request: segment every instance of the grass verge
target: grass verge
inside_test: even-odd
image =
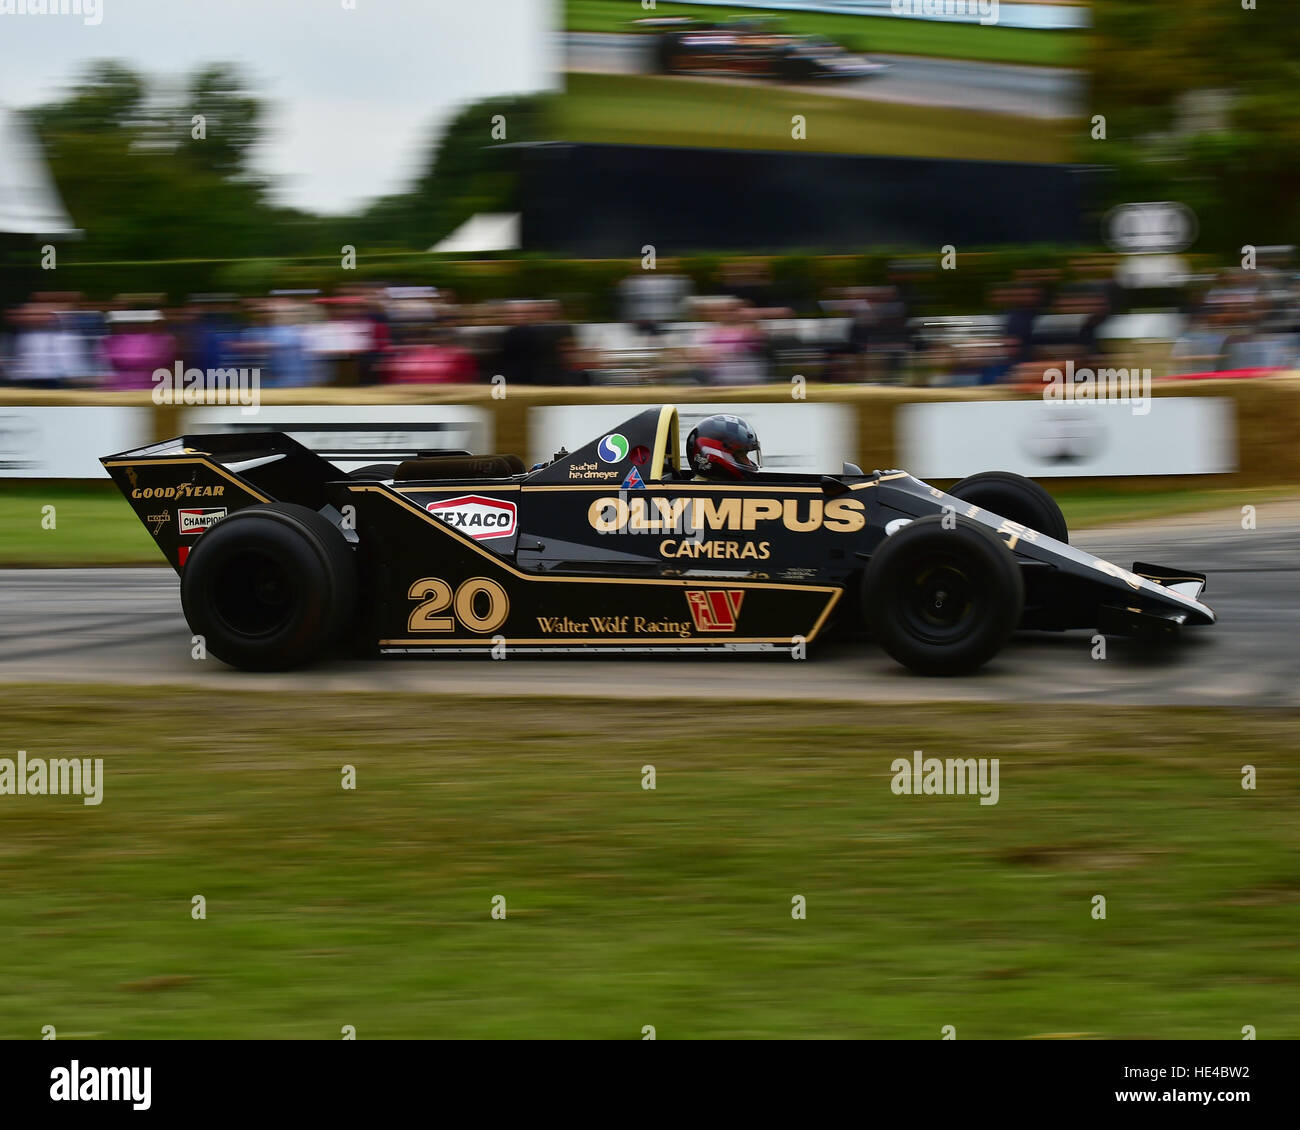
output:
[[[995,153],[1000,161],[1057,162],[1069,160],[1072,126],[1068,123],[965,110],[907,105],[718,80],[595,74],[570,72],[565,75],[566,95],[556,100],[557,135],[574,142],[618,143],[628,141],[629,122],[634,123],[637,144],[884,155],[984,160]],[[807,140],[791,137],[791,116],[798,113],[807,119]]]
[[[661,1037],[864,1037],[937,1039],[947,1023],[964,1039],[1078,1033],[1117,1038],[1237,1038],[1247,1022],[1268,1038],[1300,1037],[1300,952],[1293,942],[1300,878],[1296,714],[1213,710],[929,707],[902,712],[815,703],[682,705],[617,698],[458,701],[363,693],[315,701],[265,692],[223,703],[201,690],[11,687],[0,723],[0,755],[103,757],[106,784],[98,807],[71,797],[0,796],[0,933],[7,945],[0,987],[0,1037],[35,1038],[47,1023],[62,1037],[338,1038],[347,1023],[362,1037],[637,1037],[651,1023]],[[890,763],[920,747],[928,756],[1000,758],[1000,803],[983,807],[971,796],[894,796]],[[1259,789],[1242,790],[1241,765],[1258,767]],[[357,789],[340,788],[342,765],[356,766]],[[806,896],[807,920],[791,918],[792,896]],[[506,897],[507,919],[490,918],[494,895]],[[192,896],[206,897],[206,920],[191,918]],[[644,765],[655,765],[657,789],[641,788]],[[1106,896],[1106,920],[1092,918],[1094,896]]]
[[[0,567],[32,567],[55,566],[85,567],[113,565],[166,564],[152,537],[113,483],[50,482],[28,483],[0,485]],[[45,508],[54,507],[52,516]]]
[[[1300,487],[1134,490],[1129,483],[1123,486],[1074,486],[1055,489],[1049,479],[1042,483],[1053,494],[1072,530],[1145,519],[1153,519],[1233,508],[1238,509],[1245,502],[1257,505],[1300,497]]]

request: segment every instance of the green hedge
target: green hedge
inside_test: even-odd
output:
[[[565,301],[570,317],[604,321],[616,315],[618,281],[641,268],[639,260],[568,260],[529,255],[468,260],[425,254],[387,254],[359,247],[355,269],[343,270],[338,259],[269,259],[78,264],[61,260],[57,273],[38,272],[39,282],[47,289],[76,290],[101,300],[120,294],[167,294],[173,303],[192,293],[220,291],[263,296],[272,288],[318,288],[328,293],[361,283],[424,284],[452,289],[464,303],[524,297],[556,297]],[[761,257],[714,252],[658,261],[659,272],[687,274],[697,294],[725,293],[724,266],[739,257],[768,263],[777,297],[802,313],[816,314],[818,300],[830,288],[854,285],[879,285],[906,278],[916,313],[939,314],[967,312],[985,307],[988,291],[1023,270],[1056,270],[1070,278],[1072,262],[1097,253],[1087,248],[1029,247],[958,253],[956,270],[940,270],[938,252],[922,255],[891,250],[828,257],[804,252]]]

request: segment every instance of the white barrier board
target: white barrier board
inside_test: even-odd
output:
[[[102,457],[149,444],[152,438],[153,410],[147,407],[117,406],[18,406],[0,405],[0,477],[104,479],[108,476],[98,460]]]
[[[899,405],[895,420],[900,467],[921,478],[959,478],[986,470],[1011,471],[1034,478],[1220,474],[1236,470],[1235,411],[1231,399],[1211,397],[1152,397],[1147,415],[1135,413],[1132,405],[1115,402],[975,401]]]

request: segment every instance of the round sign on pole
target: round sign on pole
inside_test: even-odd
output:
[[[1194,213],[1184,204],[1173,201],[1122,204],[1112,209],[1103,220],[1103,232],[1106,243],[1114,251],[1129,254],[1174,253],[1186,250],[1194,241],[1198,232],[1198,224]]]

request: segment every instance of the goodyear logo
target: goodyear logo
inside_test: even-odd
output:
[[[138,487],[132,490],[131,495],[132,499],[185,499],[203,497],[218,497],[224,495],[224,485],[205,485],[189,483],[166,487]]]
[[[845,498],[826,500],[820,498],[784,499],[755,497],[716,499],[701,497],[690,498],[638,497],[627,499],[611,496],[597,499],[589,506],[588,517],[591,527],[601,533],[691,533],[706,530],[752,531],[767,523],[779,523],[791,532],[809,532],[825,529],[841,533],[852,533],[865,527],[865,504],[857,499]]]

